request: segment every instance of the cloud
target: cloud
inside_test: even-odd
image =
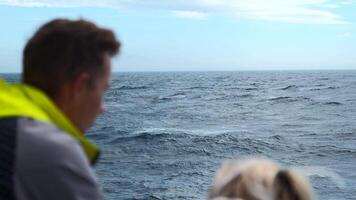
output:
[[[163,10],[172,12],[174,16],[181,17],[187,17],[197,19],[202,19],[207,17],[208,15],[219,14],[234,16],[240,19],[246,19],[292,23],[313,24],[345,24],[349,23],[340,16],[329,10],[335,10],[340,7],[347,6],[353,2],[349,0],[341,0],[338,2],[327,0],[197,0],[193,1],[187,0],[173,0],[169,1],[165,0],[103,0],[99,1],[89,0],[59,0],[55,1],[51,0],[0,0],[0,5],[24,6],[29,7],[93,7],[112,8],[121,10],[125,9],[132,10]]]
[[[23,7],[58,7],[63,8],[84,7],[110,7],[112,2],[108,1],[100,1],[80,0],[72,0],[74,1],[66,0],[53,1],[51,0],[0,0],[0,5],[5,5]]]
[[[352,1],[350,0],[344,0],[343,2],[342,0],[340,4],[347,5],[348,5],[352,4]]]
[[[348,38],[352,37],[352,34],[348,32],[344,33],[343,33],[339,35],[340,37],[344,38]]]
[[[268,0],[270,1],[262,0],[200,0],[203,4],[208,5],[212,7],[219,8],[225,12],[228,12],[241,18],[246,18],[258,20],[275,21],[295,23],[312,24],[343,24],[348,23],[339,16],[330,11],[324,10],[326,6],[327,7],[332,5],[325,0]],[[340,5],[333,3],[334,9]]]
[[[339,8],[340,6],[341,5],[333,4],[327,4],[323,5],[323,7],[328,8]]]
[[[173,11],[173,14],[178,17],[185,18],[202,19],[204,19],[208,17],[208,14],[204,13],[205,12],[189,11],[183,11],[179,10],[181,11]]]

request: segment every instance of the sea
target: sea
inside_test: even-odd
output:
[[[102,152],[101,157],[95,169],[106,200],[129,199],[142,200],[146,199],[159,200],[167,199],[188,200],[205,200],[212,185],[214,174],[223,160],[262,157],[272,159],[284,167],[296,168],[303,172],[310,180],[318,199],[329,200],[347,200],[356,199],[356,71],[336,71],[254,71],[232,72],[130,72],[113,74],[112,86],[105,95],[106,112],[99,117],[92,128],[87,133],[88,137],[101,146]],[[19,74],[2,74],[1,76],[11,82],[19,81]]]

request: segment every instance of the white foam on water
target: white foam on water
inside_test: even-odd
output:
[[[145,129],[134,132],[134,135],[147,132],[147,133],[156,134],[165,133],[172,134],[183,133],[191,135],[206,136],[212,136],[224,134],[229,133],[236,132],[236,130],[235,129],[231,129],[221,128],[221,130],[201,129],[191,129],[171,128],[145,128]]]
[[[325,178],[329,178],[332,182],[336,184],[336,186],[340,188],[344,188],[345,186],[345,182],[344,178],[337,173],[331,169],[327,167],[321,166],[305,166],[301,167],[298,167],[298,170],[300,170],[307,176],[316,176]]]

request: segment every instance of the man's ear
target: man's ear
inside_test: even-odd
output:
[[[89,86],[90,80],[90,75],[86,72],[82,72],[84,73],[81,73],[74,78],[71,83],[72,89],[73,94],[76,95],[81,94],[81,92]]]

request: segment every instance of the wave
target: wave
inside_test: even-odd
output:
[[[249,85],[257,87],[261,85],[261,83],[252,83]]]
[[[240,94],[234,95],[234,94],[232,95],[217,96],[215,97],[216,96],[212,97],[203,97],[204,100],[212,101],[225,100],[233,99],[244,98],[250,98],[255,96],[251,94]]]
[[[340,139],[341,138],[355,138],[356,134],[356,129],[355,131],[351,132],[353,131],[347,132],[342,132],[336,133],[336,137]]]
[[[329,87],[323,88],[311,88],[308,90],[312,91],[327,90],[333,90],[338,88],[339,87],[330,86]]]
[[[222,89],[227,90],[237,90],[252,91],[256,91],[260,89],[257,87],[239,87],[233,86],[231,87],[225,87]]]
[[[173,128],[148,128],[143,130],[125,134],[124,136],[120,136],[113,139],[112,142],[123,140],[132,139],[146,139],[165,138],[187,138],[191,136],[199,136],[199,133],[194,133],[194,131],[190,130],[181,129]]]
[[[325,144],[323,145],[314,145],[310,147],[313,149],[314,149],[314,151],[310,153],[315,153],[324,154],[329,156],[331,155],[338,156],[343,155],[354,156],[352,157],[356,156],[356,149],[352,148],[339,147],[341,146],[334,144]],[[316,150],[318,151],[315,151]]]
[[[319,121],[320,119],[320,117],[312,116],[305,116],[305,115],[300,117],[299,116],[298,121]]]
[[[312,91],[318,91],[323,89],[320,88],[312,88],[308,90]]]
[[[179,92],[175,93],[169,96],[172,97],[185,97],[186,93],[184,92]]]
[[[319,102],[315,101],[310,104],[312,105],[318,105],[333,106],[338,106],[343,105],[343,103],[335,101],[323,102]]]
[[[327,89],[334,90],[332,89],[337,89],[339,87],[332,86],[330,86],[325,89]]]
[[[342,103],[333,101],[331,102],[326,102],[322,104],[324,105],[344,105]]]
[[[274,135],[269,137],[272,139],[279,140],[284,140],[285,138],[281,135]]]
[[[169,133],[160,133],[144,132],[140,132],[142,133],[133,134],[125,136],[120,136],[113,139],[108,143],[113,144],[114,144],[122,142],[127,142],[131,140],[151,140],[161,138],[166,138],[171,137],[171,134]],[[183,134],[182,136],[184,136]]]
[[[114,88],[115,91],[115,89],[118,90],[136,90],[143,89],[147,89],[150,87],[144,86],[120,86],[122,87]]]
[[[182,99],[186,98],[186,93],[184,92],[178,92],[171,95],[167,96],[160,96],[153,98],[153,99],[152,103],[164,102],[171,101],[175,99]]]
[[[248,91],[255,91],[260,89],[258,88],[254,88],[250,87],[252,88],[242,88],[243,90]]]
[[[306,134],[302,134],[299,136],[304,137],[314,137],[319,135],[316,133],[304,133]]]
[[[168,129],[153,129],[151,130],[150,129],[143,131],[134,133],[130,135],[122,136],[117,137],[110,142],[113,142],[122,140],[133,139],[143,139],[148,140],[160,138],[191,138],[189,139],[196,138],[227,138],[231,139],[236,136],[234,136],[229,133],[224,133],[220,134],[213,132],[206,134],[202,134],[202,132],[206,132],[204,130],[196,131],[190,130]]]
[[[197,153],[206,155],[213,153],[204,149],[208,145],[215,149],[215,151],[220,152],[225,152],[229,148],[241,151],[241,152],[256,153],[261,153],[278,149],[280,149],[279,145],[282,145],[282,143],[276,143],[275,140],[281,140],[285,139],[281,136],[276,136],[271,138],[271,141],[266,140],[257,138],[250,138],[248,134],[241,133],[241,134],[224,133],[216,135],[194,135],[194,133],[172,132],[167,131],[165,132],[148,132],[146,131],[124,136],[117,137],[108,142],[111,144],[123,144],[127,145],[129,143],[132,145],[136,145],[147,144],[147,143],[160,145],[167,144],[179,144],[178,146],[188,146],[181,151],[191,154]],[[178,147],[176,146],[172,146],[172,148]]]
[[[305,97],[294,97],[286,96],[283,96],[279,97],[273,97],[268,99],[268,101],[275,102],[281,102],[288,103],[292,102],[305,101],[312,101],[312,99]]]
[[[328,80],[330,79],[325,77],[324,78],[320,78],[317,80]]]
[[[340,188],[344,188],[345,186],[345,181],[343,177],[342,177],[331,169],[323,166],[304,166],[302,167],[298,167],[298,169],[308,176],[313,176],[323,178],[328,178]]]
[[[295,89],[299,88],[295,85],[288,85],[288,86],[281,88],[279,89],[281,90],[286,90]]]
[[[201,86],[193,86],[195,87],[183,88],[187,90],[201,89],[209,89],[209,87]]]
[[[284,96],[280,97],[276,97],[270,98],[268,100],[272,101],[276,101],[283,100],[292,99],[292,97]]]
[[[251,94],[241,94],[243,95],[238,95],[235,97],[242,98],[246,98],[254,96]]]

